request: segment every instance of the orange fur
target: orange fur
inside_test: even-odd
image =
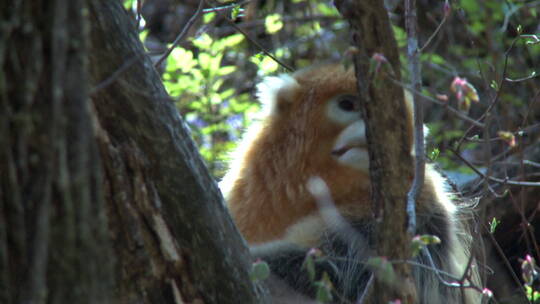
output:
[[[341,65],[325,65],[300,71],[293,75],[299,86],[287,86],[278,91],[273,111],[262,123],[258,136],[250,143],[245,155],[239,156],[245,160],[235,176],[226,178],[236,179],[227,197],[229,207],[238,227],[248,242],[259,243],[273,240],[283,236],[287,228],[302,218],[316,211],[317,206],[314,199],[305,188],[307,180],[313,176],[319,176],[328,184],[335,204],[339,206],[360,202],[365,216],[369,216],[369,181],[368,172],[360,171],[340,164],[330,157],[335,139],[345,127],[329,120],[325,113],[325,106],[329,99],[339,94],[349,93],[356,94],[356,83],[352,70],[345,71]]]
[[[346,146],[350,144],[360,151],[368,151],[364,141],[347,141],[350,136],[358,140],[357,135],[362,127],[355,124],[361,120],[359,114],[353,110],[336,110],[330,106],[338,104],[341,109],[338,96],[356,95],[356,80],[352,69],[346,70],[339,64],[325,64],[302,70],[289,77],[273,78],[263,85],[259,97],[267,103],[267,116],[250,131],[250,135],[240,147],[236,161],[222,183],[229,209],[238,227],[245,238],[252,245],[252,250],[265,252],[280,251],[280,245],[294,244],[307,248],[320,246],[322,234],[332,223],[321,218],[317,203],[307,188],[308,180],[316,175],[326,183],[334,203],[342,216],[354,221],[372,219],[368,166],[355,168],[356,158],[352,157],[343,163],[343,157],[346,153],[336,157],[336,153],[344,142]],[[444,237],[445,246],[433,251],[439,259],[439,268],[460,278],[468,261],[470,238],[458,218],[458,208],[454,205],[445,189],[445,179],[431,166],[426,166],[424,186],[417,202],[417,214],[424,230],[437,231]],[[422,304],[429,303],[455,303],[462,298],[460,290],[449,291],[442,286],[432,271],[416,267],[414,271]],[[400,114],[407,120],[408,150],[412,152],[412,105],[406,92],[407,113]],[[466,303],[477,303],[478,294],[468,291]],[[358,159],[367,163],[367,154],[361,154]],[[476,270],[472,269],[472,278],[476,277]],[[356,135],[349,135],[349,129]],[[358,249],[352,243],[350,248]]]

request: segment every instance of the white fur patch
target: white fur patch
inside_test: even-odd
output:
[[[262,131],[264,124],[265,123],[259,120],[255,120],[251,125],[244,133],[242,139],[238,143],[237,147],[229,155],[230,160],[229,165],[229,169],[223,178],[219,183],[219,187],[227,202],[230,193],[238,179],[242,176],[242,170],[246,167],[245,160],[245,156],[251,147],[253,143]]]
[[[285,241],[299,245],[306,248],[316,247],[319,245],[321,236],[328,228],[328,223],[325,222],[319,214],[314,214],[305,217],[300,220],[295,224],[288,228],[284,238]]]
[[[359,148],[352,148],[339,158],[338,161],[343,164],[360,170],[367,171],[369,170],[369,155],[367,150]]]
[[[290,102],[294,96],[295,92],[300,88],[300,86],[296,79],[289,75],[284,74],[277,77],[266,77],[257,87],[257,95],[263,106],[263,115],[274,115],[277,103],[280,99]]]
[[[369,170],[369,155],[367,149],[367,143],[365,133],[365,125],[362,120],[358,120],[350,125],[340,133],[333,147],[333,151],[338,152],[343,152],[340,154],[335,156],[340,163],[357,169],[365,171]]]

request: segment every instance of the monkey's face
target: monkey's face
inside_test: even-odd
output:
[[[272,164],[279,176],[278,182],[287,181],[287,193],[297,201],[303,200],[312,201],[313,199],[308,192],[302,190],[311,176],[320,176],[328,185],[336,204],[345,203],[365,195],[369,185],[368,169],[369,163],[365,134],[365,127],[357,103],[356,79],[352,69],[346,70],[340,65],[331,64],[313,67],[296,73],[290,77],[274,78],[272,83],[267,83],[267,87],[280,88],[267,96],[273,96],[271,113],[267,121],[265,137],[258,148],[272,156]]]
[[[359,111],[356,90],[356,80],[352,69],[346,70],[340,65],[331,64],[316,67],[298,72],[293,75],[296,86],[288,86],[287,94],[280,96],[277,102],[280,110],[278,114],[286,118],[278,123],[285,125],[287,120],[299,138],[304,137],[301,141],[304,146],[300,149],[290,146],[293,151],[301,152],[306,151],[301,160],[309,162],[307,166],[314,169],[320,169],[313,174],[321,175],[325,172],[340,170],[346,168],[368,172],[368,156],[365,132],[365,126]]]
[[[339,64],[326,64],[302,70],[290,76],[269,77],[259,87],[259,97],[266,107],[266,115],[260,123],[251,128],[240,147],[237,160],[222,185],[227,195],[229,207],[239,228],[249,242],[258,243],[282,237],[286,229],[301,218],[315,212],[318,207],[315,199],[307,189],[307,181],[316,175],[326,182],[336,207],[354,204],[356,215],[370,216],[368,162],[364,124],[357,106],[356,79],[352,69],[346,70]]]
[[[356,95],[345,94],[336,96],[329,101],[326,108],[327,112],[326,115],[331,122],[336,123],[345,127],[340,132],[335,141],[331,153],[332,157],[338,161],[338,163],[358,169],[368,171],[369,157],[367,150],[367,144],[365,134],[365,126],[364,122],[361,118],[357,105],[358,103]]]

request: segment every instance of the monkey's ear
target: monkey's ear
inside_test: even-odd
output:
[[[265,114],[270,115],[276,115],[288,110],[300,91],[300,85],[295,78],[289,75],[281,75],[278,77],[266,77],[257,87],[258,91],[257,96],[262,103]]]

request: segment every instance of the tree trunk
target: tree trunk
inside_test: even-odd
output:
[[[89,22],[84,12],[86,5],[83,0],[67,1],[5,1],[1,3],[2,21],[0,40],[0,116],[0,303],[107,303],[110,298],[113,284],[110,243],[107,230],[102,184],[102,172],[98,147],[93,135],[88,95],[87,57],[88,53],[87,35]]]
[[[26,1],[0,4],[4,22],[0,30],[0,94],[0,303],[253,303],[260,301],[249,277],[250,259],[245,244],[230,219],[218,189],[199,156],[186,128],[165,91],[160,79],[145,54],[133,25],[118,1]]]

